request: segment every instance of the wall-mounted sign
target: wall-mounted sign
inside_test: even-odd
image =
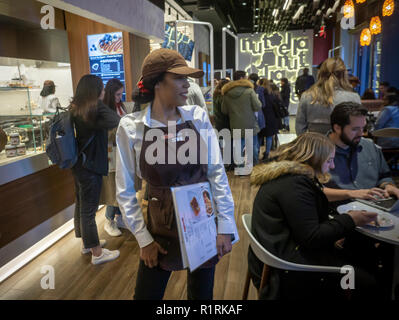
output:
[[[296,78],[301,74],[301,70],[306,67],[312,70],[313,54],[313,30],[300,31],[299,30],[286,32],[277,32],[270,34],[262,34],[252,35],[248,34],[239,36],[240,47],[239,68],[247,72],[247,74],[256,73],[261,77],[265,77],[279,85],[280,78],[287,78],[291,85],[291,103],[296,104],[298,100],[294,92]]]
[[[90,73],[98,76],[102,78],[105,87],[106,84],[109,79],[116,78],[120,80],[125,86],[125,78],[123,58],[123,41],[122,32],[112,32],[112,33],[89,35],[87,37],[89,53]],[[125,91],[121,100],[125,101]]]

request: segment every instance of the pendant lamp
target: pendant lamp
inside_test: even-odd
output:
[[[381,33],[381,29],[382,27],[380,18],[377,16],[373,17],[371,19],[369,28],[372,35],[375,35]]]
[[[391,16],[393,14],[394,10],[394,0],[385,0],[384,4],[383,5],[383,10],[382,15],[385,16]]]
[[[354,4],[352,0],[346,0],[345,4],[344,5],[344,17],[346,18],[350,18],[354,17]]]
[[[360,37],[360,45],[362,46],[366,46],[370,45],[371,41],[371,33],[369,28],[366,28],[362,30]]]

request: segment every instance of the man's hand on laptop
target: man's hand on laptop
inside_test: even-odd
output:
[[[391,196],[393,196],[397,198],[398,200],[399,198],[399,189],[395,186],[391,184],[387,184],[385,187],[385,191]]]
[[[388,185],[385,189],[385,190],[380,188],[374,187],[376,188],[366,189],[350,190],[350,198],[357,199],[372,200],[374,201],[386,198],[390,197],[389,196],[389,192],[387,189]],[[397,191],[399,196],[399,189],[395,188]]]

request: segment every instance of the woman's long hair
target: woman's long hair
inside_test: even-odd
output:
[[[289,143],[282,145],[272,152],[270,156],[278,161],[288,160],[289,161],[294,161],[309,165],[314,171],[315,176],[319,179],[320,182],[325,183],[329,180],[330,176],[331,175],[322,173],[322,166],[335,149],[335,145],[331,142],[329,138],[321,134],[313,132],[306,132],[297,137],[296,139]]]
[[[334,57],[326,59],[322,64],[319,71],[317,82],[305,93],[310,94],[312,99],[311,103],[313,104],[317,103],[326,106],[331,106],[333,103],[334,92],[337,90],[343,90],[353,92],[352,86],[349,84],[348,77],[346,67],[342,59]]]
[[[269,94],[273,93],[272,92],[271,83],[268,79],[264,78],[262,78],[258,80],[258,85],[263,87],[267,92]]]
[[[97,76],[89,74],[85,75],[79,80],[74,97],[72,99],[70,106],[71,113],[76,117],[80,117],[83,121],[88,122],[94,122],[97,114],[97,109],[98,101],[103,89],[103,84],[102,80]]]
[[[105,92],[103,100],[104,104],[106,105],[113,110],[116,111],[115,94],[117,91],[124,87],[122,82],[120,80],[113,78],[108,81],[105,88]]]
[[[215,89],[213,94],[213,98],[217,98],[216,97],[221,95],[222,93],[222,89],[224,85],[230,82],[230,81],[224,78],[222,78],[219,82]]]

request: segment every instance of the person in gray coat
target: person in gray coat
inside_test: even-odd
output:
[[[205,99],[200,87],[195,81],[190,78],[188,78],[188,79],[190,86],[188,89],[188,91],[186,105],[197,105],[204,109],[208,114],[208,110],[206,104]]]
[[[335,106],[343,102],[350,102],[361,103],[360,96],[353,91],[352,87],[349,83],[345,64],[341,58],[329,58],[324,61],[320,69],[317,82],[308,90],[304,92],[300,99],[296,119],[296,134],[299,135],[307,131],[318,132],[325,135],[330,129],[330,116]]]
[[[243,149],[245,145],[245,129],[249,129],[252,130],[253,140],[253,164],[257,164],[258,160],[259,147],[257,135],[259,131],[259,127],[256,119],[255,112],[261,110],[262,104],[254,90],[254,86],[252,82],[246,79],[246,73],[243,71],[236,71],[233,77],[234,81],[227,83],[222,89],[223,100],[221,112],[229,116],[230,124],[230,129],[232,130],[236,129],[241,130],[241,154],[243,153]]]

